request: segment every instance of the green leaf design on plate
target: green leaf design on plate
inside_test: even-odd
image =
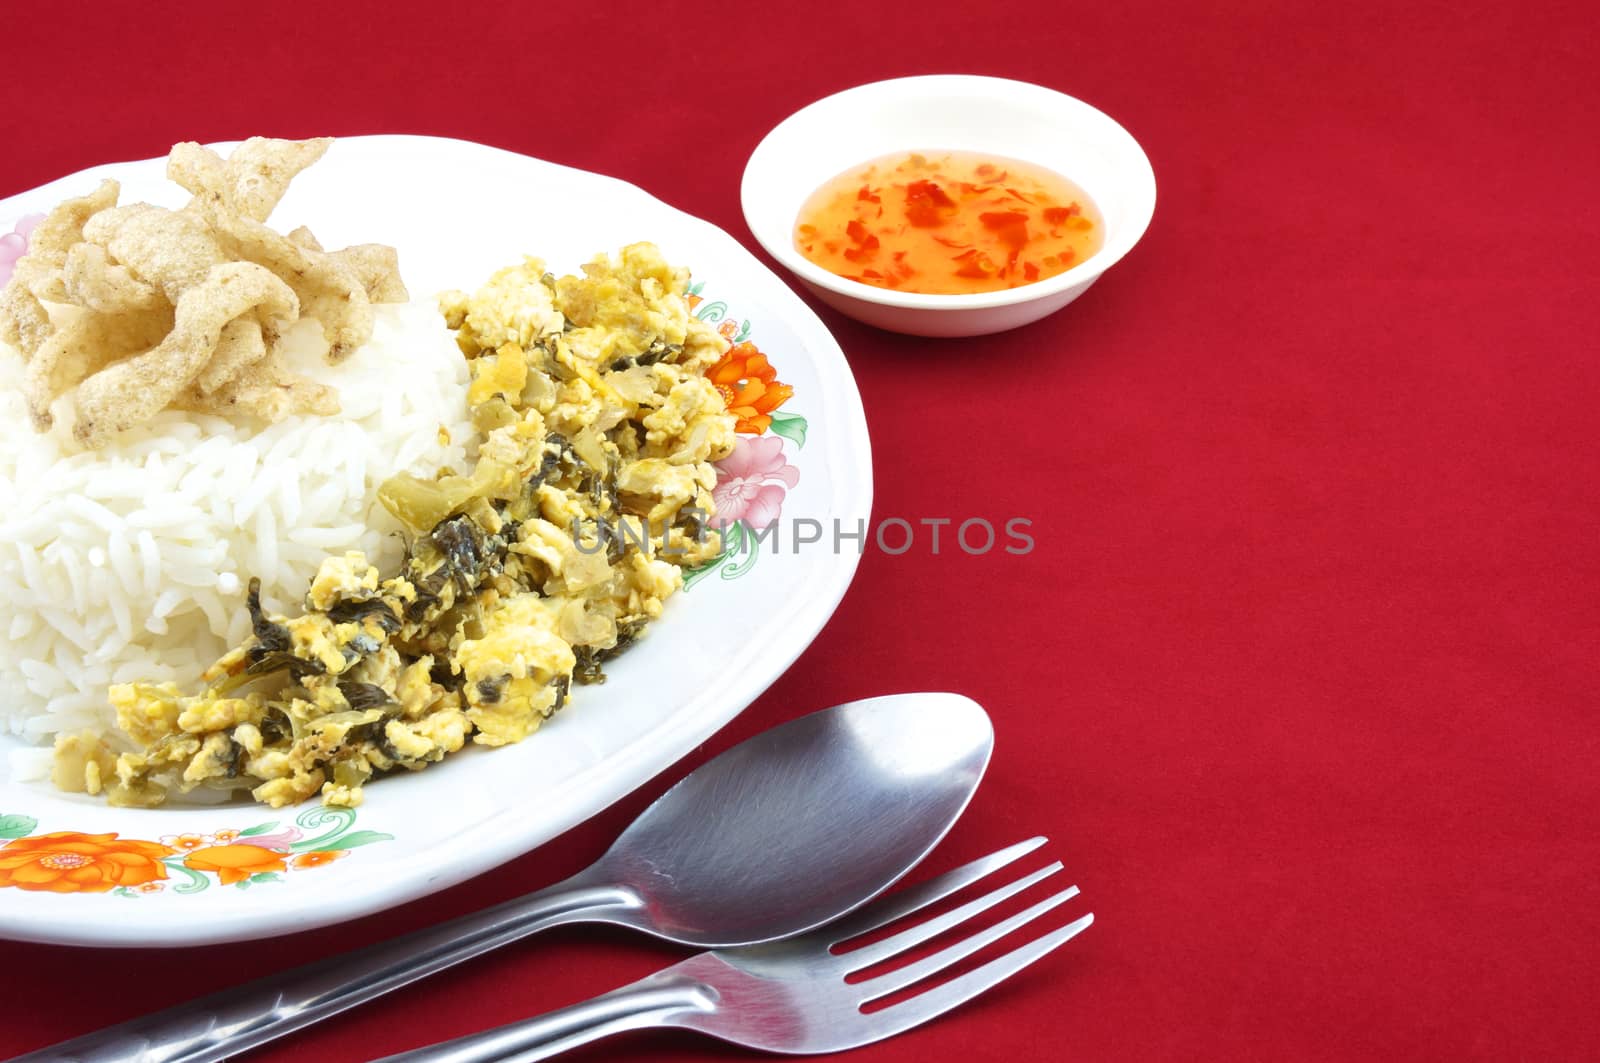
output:
[[[266,833],[278,826],[279,821],[271,821],[240,831],[240,837],[256,836]]]
[[[118,887],[112,893],[118,897],[135,898],[139,895],[134,890],[128,887]]]
[[[344,848],[335,842],[352,828],[357,814],[350,809],[330,806],[321,806],[306,811],[296,818],[296,825],[309,830],[314,830],[330,823],[334,824],[332,829],[316,837],[295,842],[290,846],[293,852],[300,852]]]
[[[392,840],[394,835],[380,832],[363,830],[353,832],[325,843],[303,851],[340,851],[374,843]]]
[[[736,344],[744,342],[748,340],[752,330],[750,321],[747,319],[741,322],[741,327],[735,335],[732,342]]]
[[[722,529],[724,549],[715,559],[684,573],[684,589],[716,572],[724,581],[740,578],[752,570],[761,555],[761,541],[742,519]]]
[[[721,300],[702,304],[696,312],[696,317],[704,322],[713,323],[721,321],[726,317],[728,305]]]
[[[738,525],[721,530],[722,549],[717,556],[695,567],[683,571],[683,589],[687,590],[723,565],[731,558],[736,544],[740,539],[743,529]]]
[[[704,288],[706,282],[702,281],[697,281],[688,286],[686,290],[686,295],[699,295]]]
[[[761,541],[742,519],[724,531],[725,538],[731,531],[736,539],[736,546],[729,551],[733,559],[729,564],[722,568],[719,574],[721,579],[728,580],[739,578],[751,571],[760,557],[761,549]]]
[[[683,589],[687,590],[709,575],[727,560],[727,554],[724,552],[711,560],[691,569],[685,571],[683,575]]]
[[[282,876],[275,872],[260,872],[251,876],[247,881],[253,883],[279,882],[283,880]]]
[[[24,837],[32,833],[37,828],[37,818],[19,814],[0,815],[0,840],[11,840]]]
[[[183,865],[180,857],[171,857],[162,861],[169,869],[180,872],[187,877],[187,881],[174,887],[174,892],[180,894],[190,894],[203,891],[209,887],[211,883],[207,876]]]
[[[801,415],[775,412],[771,416],[770,433],[789,439],[794,442],[798,448],[804,448],[808,427],[808,421]]]

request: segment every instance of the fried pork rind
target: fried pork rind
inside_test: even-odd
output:
[[[217,239],[199,218],[186,211],[174,211],[146,204],[134,204],[105,210],[91,219],[84,229],[85,239],[104,247],[112,259],[125,265],[138,277],[160,288],[168,301],[175,305],[184,292],[202,282],[214,267],[230,260]]]
[[[197,199],[196,207],[235,257],[260,264],[286,279],[294,289],[304,313],[321,321],[329,347],[328,360],[336,364],[370,339],[373,325],[371,302],[364,284],[350,267],[330,253],[303,247],[256,220],[234,213],[214,200]]]
[[[168,176],[194,194],[190,209],[203,216],[236,257],[264,265],[292,284],[304,313],[323,323],[330,362],[339,362],[370,339],[373,324],[372,301],[403,301],[409,296],[399,278],[397,258],[392,248],[366,244],[336,252],[325,252],[314,236],[302,227],[285,237],[263,224],[297,172],[319,159],[332,139],[298,142],[253,138],[237,148],[225,164],[207,149],[195,144],[178,145],[169,162]]]
[[[50,317],[41,302],[41,289],[60,286],[59,272],[72,245],[82,240],[84,225],[94,214],[114,204],[120,192],[120,184],[107,179],[89,196],[66,201],[54,208],[31,233],[28,254],[17,261],[11,280],[0,294],[0,339],[17,347],[25,358],[31,358],[51,333]]]
[[[296,413],[328,415],[339,411],[336,392],[290,371],[279,346],[284,333],[300,316],[316,320],[325,336],[328,361],[340,361],[371,338],[373,303],[407,300],[394,249],[371,243],[328,252],[306,228],[282,236],[264,224],[295,176],[326,153],[332,138],[292,142],[258,137],[242,143],[226,160],[197,143],[178,144],[168,157],[168,176],[194,196],[180,211],[141,203],[118,206],[119,185],[109,180],[87,197],[66,201],[41,222],[0,299],[0,339],[17,346],[29,364],[22,383],[33,427],[43,432],[52,425],[51,407],[61,395],[76,388],[74,436],[93,448],[169,406],[198,412],[243,413],[271,421]]]
[[[301,247],[317,251],[325,250],[309,228],[302,226],[288,233],[288,239]]]
[[[291,372],[284,366],[276,353],[270,353],[261,361],[242,369],[232,379],[208,394],[197,383],[173,400],[174,407],[194,412],[223,414],[246,413],[272,423],[294,413],[329,417],[339,411],[338,396],[332,388]]]
[[[62,290],[66,301],[105,314],[157,309],[166,303],[162,292],[138,276],[126,266],[113,260],[105,248],[93,243],[83,242],[73,246],[69,251],[61,271]]]
[[[77,416],[73,435],[88,448],[97,448],[118,432],[143,421],[168,406],[201,371],[216,350],[229,323],[246,314],[258,315],[280,329],[293,322],[298,313],[298,302],[289,286],[268,270],[252,263],[234,262],[213,267],[205,281],[186,291],[176,304],[174,327],[167,337],[154,348],[106,367],[79,384],[75,400]]]
[[[227,323],[222,329],[218,343],[210,360],[195,378],[195,384],[200,394],[210,396],[238,376],[245,369],[263,360],[268,354],[260,320],[250,316],[240,316]]]
[[[409,300],[409,294],[400,276],[397,251],[392,246],[377,244],[365,244],[352,246],[332,253],[332,257],[348,267],[362,285],[371,301],[377,303],[403,302]]]
[[[321,158],[333,142],[333,137],[299,141],[254,137],[240,144],[225,162],[209,149],[192,142],[176,144],[169,155],[168,178],[198,197],[219,199],[230,210],[255,221],[265,221],[287,190],[294,177]]]
[[[78,312],[68,322],[51,333],[27,364],[23,389],[33,426],[39,431],[47,431],[53,423],[50,407],[56,398],[107,366],[151,348],[172,330],[174,314],[169,304],[151,310],[108,314],[86,311]]]

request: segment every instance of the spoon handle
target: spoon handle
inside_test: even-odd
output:
[[[45,1048],[12,1061],[58,1061],[62,1063],[105,1063],[134,1059],[158,1063],[215,1063],[540,930],[569,922],[608,921],[611,914],[640,906],[637,896],[624,888],[586,885],[582,874],[563,883],[445,923],[296,968]]]
[[[532,1063],[619,1032],[678,1024],[684,1016],[716,1010],[716,993],[690,975],[670,967],[636,983],[580,1003],[541,1015],[445,1042],[385,1057],[373,1063],[512,1063]]]

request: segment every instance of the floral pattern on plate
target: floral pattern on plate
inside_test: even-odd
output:
[[[700,320],[718,324],[718,331],[733,345],[706,373],[738,419],[734,430],[739,436],[732,454],[715,463],[718,480],[713,495],[717,505],[716,523],[722,533],[723,549],[716,558],[684,573],[685,589],[716,571],[724,579],[734,579],[749,573],[760,554],[760,535],[779,518],[786,494],[799,483],[800,471],[784,455],[784,440],[792,442],[797,450],[805,445],[808,424],[804,416],[779,410],[795,392],[792,387],[778,380],[776,368],[750,339],[750,322],[729,319],[727,303],[703,301],[699,283],[689,289],[690,304]]]
[[[19,814],[0,816],[0,888],[57,893],[89,893],[136,897],[169,889],[176,894],[196,894],[215,884],[243,889],[254,885],[283,881],[286,874],[318,869],[345,857],[353,848],[394,839],[391,834],[353,829],[357,813],[346,808],[316,807],[302,812],[290,826],[271,820],[243,830],[224,829],[205,834],[191,833],[161,836],[158,841],[124,838],[115,833],[60,831],[37,834],[37,819]]]
[[[4,286],[10,279],[17,263],[28,251],[29,239],[33,231],[44,218],[43,214],[29,214],[18,220],[11,231],[0,235],[0,286]]]

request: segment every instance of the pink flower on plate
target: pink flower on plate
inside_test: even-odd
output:
[[[763,530],[778,518],[787,490],[796,487],[800,471],[788,463],[783,453],[782,438],[775,436],[741,436],[729,456],[716,463],[719,478],[712,495],[717,509],[715,523],[720,526],[743,520],[755,531]]]
[[[224,841],[221,837],[217,838],[218,843],[224,845],[233,844],[248,845],[279,852],[289,852],[293,843],[302,838],[302,832],[294,827],[287,827],[274,832],[247,836],[242,836],[236,832],[218,832],[218,836],[225,833],[234,835],[231,839]]]
[[[6,284],[12,276],[16,262],[27,253],[29,236],[44,216],[36,214],[25,216],[17,221],[12,232],[0,236],[0,286]]]

